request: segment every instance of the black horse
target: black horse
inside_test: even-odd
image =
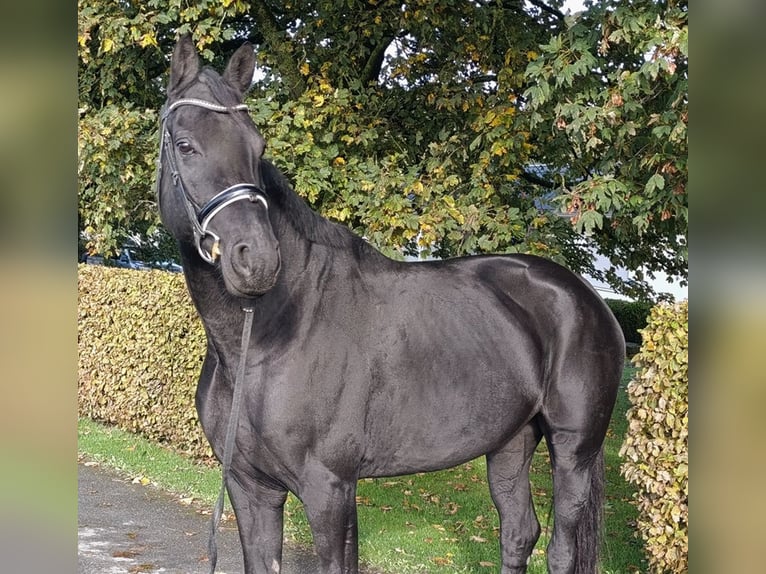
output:
[[[316,215],[291,188],[284,176],[263,157],[265,143],[242,103],[254,71],[253,47],[245,44],[230,59],[223,75],[201,65],[192,41],[184,37],[174,49],[162,126],[161,163],[157,186],[162,219],[179,243],[187,285],[207,333],[207,350],[195,397],[201,423],[217,457],[222,458],[243,339],[248,342],[244,355],[242,412],[237,421],[228,489],[238,522],[246,573],[278,573],[281,565],[283,508],[288,490],[303,502],[323,573],[356,573],[358,568],[355,492],[358,479],[443,469],[486,454],[491,496],[500,514],[502,573],[522,573],[540,532],[527,478],[532,455],[544,435],[551,455],[554,489],[554,529],[548,549],[549,572],[591,574],[596,570],[603,489],[603,443],[623,368],[624,342],[619,326],[603,301],[585,281],[553,262],[533,256],[476,256],[431,262],[405,263],[388,259],[355,234]],[[252,330],[244,335],[245,307],[252,309]]]

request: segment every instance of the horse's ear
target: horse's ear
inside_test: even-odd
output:
[[[200,68],[200,63],[196,48],[192,40],[190,35],[184,35],[178,41],[174,49],[171,61],[170,77],[168,87],[168,95],[172,95],[181,89],[189,82],[196,78]]]
[[[248,91],[252,83],[255,65],[255,53],[252,44],[245,42],[232,56],[229,61],[224,72],[223,77],[231,86],[238,90],[241,96]]]

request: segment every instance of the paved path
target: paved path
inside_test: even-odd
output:
[[[136,484],[103,466],[80,462],[78,473],[78,573],[83,574],[126,574],[149,573],[207,574],[209,567],[207,552],[210,515],[202,513],[193,506],[183,504],[176,498],[149,485]],[[221,524],[218,537],[218,562],[216,572],[223,574],[243,572],[241,549],[234,520]],[[317,571],[317,562],[313,555],[285,546],[282,574],[309,574]]]

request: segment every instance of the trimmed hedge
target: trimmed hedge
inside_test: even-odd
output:
[[[637,487],[635,498],[639,513],[638,530],[645,543],[647,558],[652,571],[680,573],[688,571],[688,301],[674,305],[658,305],[652,309],[647,326],[642,332],[644,343],[632,362],[640,369],[626,389],[632,406],[627,412],[629,426],[620,454],[625,460],[620,469],[626,480]]]
[[[606,303],[611,309],[622,329],[626,342],[640,345],[642,342],[640,331],[647,325],[647,320],[654,303],[645,301],[636,301],[636,302],[613,299],[605,299]]]
[[[79,414],[138,434],[198,459],[209,460],[213,455],[199,424],[194,402],[196,386],[206,346],[204,330],[190,299],[182,275],[159,271],[138,271],[89,265],[78,265],[78,404]]]

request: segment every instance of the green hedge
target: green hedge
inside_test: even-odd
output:
[[[605,299],[606,302],[614,314],[622,329],[626,342],[640,345],[642,341],[640,330],[646,326],[648,317],[653,305],[651,302],[639,301],[634,302],[614,299]]]
[[[637,529],[644,540],[648,561],[653,571],[679,573],[688,571],[688,302],[674,305],[658,305],[652,309],[647,326],[642,332],[644,343],[633,361],[639,370],[627,389],[631,405],[627,415],[629,427],[619,454],[626,460],[620,468],[627,481],[638,487],[635,497],[639,513]]]
[[[200,427],[194,403],[194,396],[206,344],[204,330],[188,295],[183,276],[162,271],[138,271],[89,265],[78,265],[78,396],[79,414],[136,433],[199,459],[210,460],[212,453]]]

